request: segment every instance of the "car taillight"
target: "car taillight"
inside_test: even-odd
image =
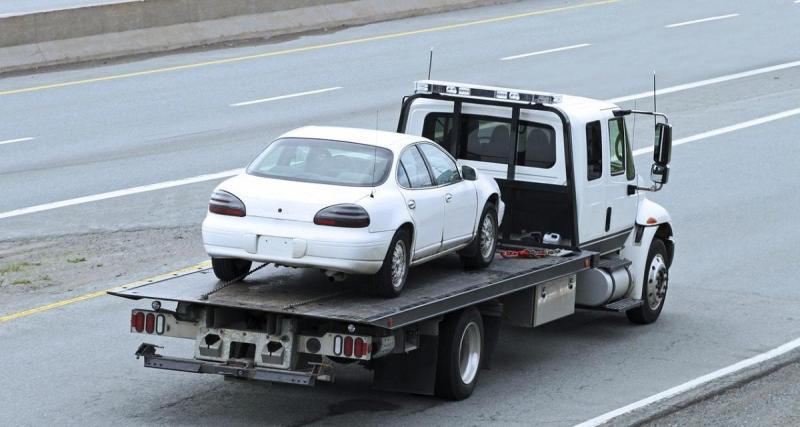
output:
[[[246,215],[246,209],[244,203],[234,195],[228,192],[221,190],[217,190],[212,193],[209,204],[209,211],[216,214],[243,217]]]
[[[144,313],[140,312],[133,312],[131,320],[131,325],[136,331],[141,333],[144,329],[145,325],[145,317]]]
[[[155,326],[155,316],[153,313],[149,313],[146,315],[145,324],[145,330],[148,334],[152,334],[154,332]]]
[[[353,204],[340,204],[327,207],[319,211],[314,218],[314,223],[319,225],[354,228],[361,228],[368,227],[370,223],[370,218],[367,212],[363,207]]]
[[[346,336],[344,340],[344,354],[346,357],[350,357],[352,355],[353,351],[353,338],[349,336]]]

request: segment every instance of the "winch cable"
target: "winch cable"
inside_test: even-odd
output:
[[[201,295],[199,300],[208,300],[209,296],[229,286],[234,283],[238,282],[242,280],[251,274],[269,265],[269,263],[265,263],[260,266],[253,269],[248,272],[241,275],[235,278],[217,285],[210,291]]]

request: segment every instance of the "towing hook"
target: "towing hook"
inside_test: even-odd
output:
[[[135,354],[137,361],[141,357],[157,356],[156,349],[164,347],[162,346],[158,346],[153,344],[147,343],[142,343],[138,348]]]

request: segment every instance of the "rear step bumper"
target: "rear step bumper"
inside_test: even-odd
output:
[[[264,368],[232,365],[224,363],[163,356],[156,353],[156,348],[161,348],[152,344],[142,343],[135,354],[137,358],[144,357],[144,367],[195,373],[216,374],[236,378],[311,386],[315,385],[316,381],[333,381],[332,368],[328,365],[319,364],[308,370],[301,371],[283,370]]]

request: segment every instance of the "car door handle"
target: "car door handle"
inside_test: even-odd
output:
[[[449,193],[447,193],[445,197],[445,201],[449,203],[452,199],[453,195]]]
[[[414,200],[409,200],[407,203],[408,208],[414,210],[416,206],[416,204]]]

